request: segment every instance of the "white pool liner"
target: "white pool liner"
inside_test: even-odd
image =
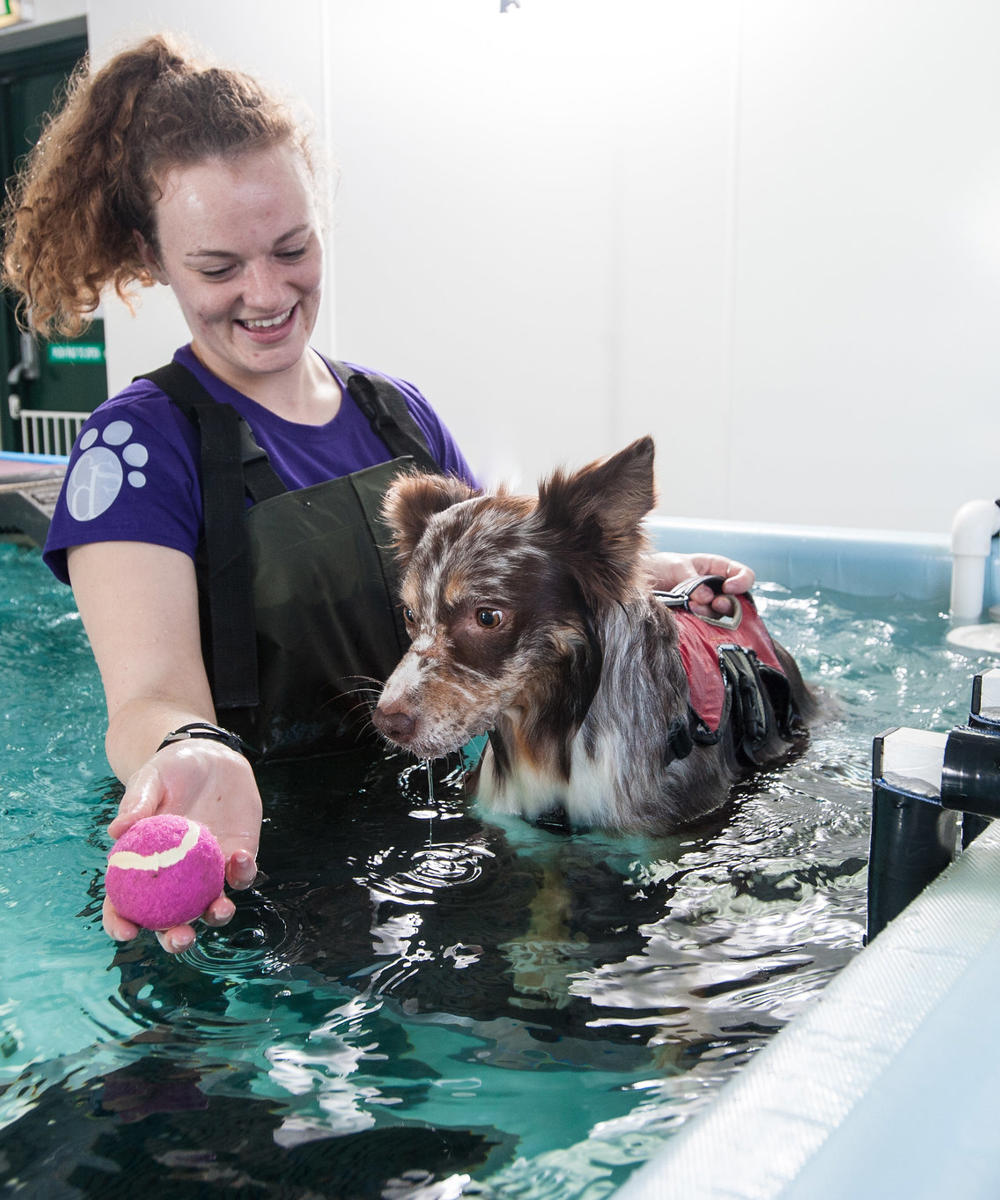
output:
[[[867,1198],[994,1200],[1000,1195],[1000,1039],[994,1030],[1000,995],[1000,822],[989,827],[960,857],[830,983],[812,1007],[783,1030],[722,1089],[717,1099],[617,1193],[617,1200],[855,1200]]]

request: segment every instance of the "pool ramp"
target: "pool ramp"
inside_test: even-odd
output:
[[[44,543],[65,472],[65,459],[54,456],[34,456],[0,453],[0,539],[25,541],[40,546]]]
[[[990,826],[831,982],[813,1005],[775,1037],[675,1138],[616,1193],[616,1200],[825,1200],[903,1196],[913,1200],[949,1195],[975,1200],[1000,1197],[1000,1140],[996,1126],[996,1082],[1000,1077],[1000,1041],[990,1034],[1000,976],[1000,821]]]

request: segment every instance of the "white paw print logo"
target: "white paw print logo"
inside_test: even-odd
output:
[[[72,517],[79,521],[93,520],[107,511],[120,494],[126,481],[132,488],[142,488],[147,482],[142,469],[148,462],[148,450],[144,445],[130,441],[133,431],[131,424],[120,419],[108,424],[102,432],[91,428],[82,437],[79,444],[82,451],[70,475],[67,486],[67,506]],[[97,446],[98,439],[105,444]]]

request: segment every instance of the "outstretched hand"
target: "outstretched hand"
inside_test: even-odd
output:
[[[254,882],[262,813],[260,794],[250,765],[244,757],[225,746],[206,740],[192,739],[167,746],[152,757],[130,779],[116,816],[108,828],[109,835],[116,840],[141,818],[166,813],[187,817],[206,826],[219,840],[226,862],[226,882],[235,890],[246,889]],[[140,932],[137,926],[120,915],[105,897],[102,922],[108,935],[118,941],[129,941]],[[196,932],[191,925],[180,925],[156,934],[162,948],[176,954],[193,944]],[[201,919],[210,926],[225,926],[236,911],[232,901],[223,893],[209,905]]]
[[[689,555],[661,552],[648,556],[647,565],[655,588],[667,591],[693,576],[718,575],[724,578],[723,594],[717,595],[706,585],[697,588],[690,598],[691,610],[703,616],[728,616],[734,611],[730,596],[748,592],[755,580],[755,574],[751,568],[739,562],[720,555],[701,553]]]

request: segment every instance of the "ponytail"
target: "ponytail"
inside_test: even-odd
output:
[[[137,235],[156,249],[154,206],[159,194],[158,180],[168,169],[218,157],[230,157],[292,140],[312,168],[308,147],[290,112],[244,73],[195,63],[163,35],[155,35],[117,56],[92,76],[85,61],[73,73],[62,108],[51,117],[10,188],[3,214],[3,281],[17,294],[19,320],[43,332],[75,335],[85,327],[109,284],[128,305],[131,285],[149,286],[153,281],[142,259]]]

